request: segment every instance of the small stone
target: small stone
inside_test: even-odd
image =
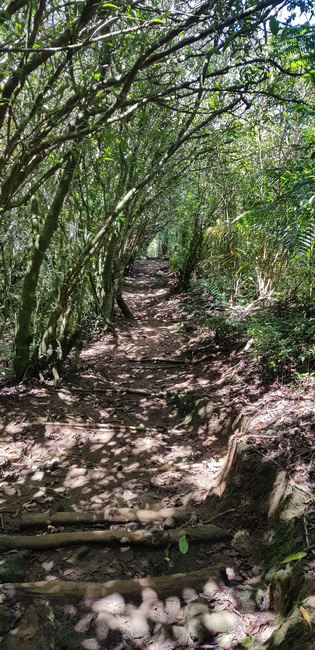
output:
[[[72,618],[77,615],[77,609],[74,605],[69,603],[65,605],[64,611],[67,617]]]
[[[167,598],[164,604],[164,611],[167,616],[167,623],[171,624],[177,622],[182,614],[181,600],[177,597],[173,596]]]
[[[91,612],[86,614],[78,621],[74,628],[76,632],[80,633],[84,633],[88,632],[91,626],[91,624],[95,617],[95,613]]]
[[[191,602],[185,607],[185,613],[187,620],[191,620],[190,619],[201,615],[206,614],[210,611],[209,610],[206,604],[200,600],[195,600]]]
[[[187,623],[187,628],[191,637],[199,642],[205,641],[208,635],[207,630],[203,622],[203,616],[195,616],[190,619]]]
[[[86,650],[99,650],[100,646],[98,642],[95,638],[92,638],[82,641],[81,646]]]
[[[89,548],[88,546],[82,546],[77,550],[76,555],[77,559],[80,559],[84,557],[88,554],[90,549]]]
[[[178,625],[173,625],[172,628],[172,632],[175,639],[178,643],[180,646],[184,646],[186,648],[194,647],[194,644],[188,631],[186,627]]]
[[[223,633],[227,633],[237,630],[240,621],[238,616],[231,612],[225,610],[220,612],[214,612],[203,615],[202,620],[204,625],[209,632],[214,636]]]

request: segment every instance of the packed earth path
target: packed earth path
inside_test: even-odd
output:
[[[131,323],[116,315],[115,331],[86,344],[77,369],[63,378],[60,387],[43,380],[3,389],[0,394],[1,418],[1,563],[0,639],[3,650],[141,649],[164,650],[195,648],[274,648],[268,640],[281,623],[282,609],[264,575],[261,547],[270,542],[266,513],[276,510],[287,487],[281,484],[281,465],[275,451],[279,443],[264,449],[264,434],[269,431],[269,439],[284,436],[284,432],[302,412],[306,440],[314,396],[310,389],[298,394],[290,389],[270,387],[268,394],[244,345],[236,345],[228,351],[186,308],[190,297],[176,294],[166,261],[147,260],[136,263],[124,286],[124,296],[135,317]],[[256,431],[254,456],[238,457],[236,444],[240,420]],[[296,510],[308,503],[310,486],[305,477],[296,482],[305,501],[292,503]],[[302,441],[301,427],[299,437],[295,435],[295,447],[313,453]],[[297,544],[311,546],[313,539],[301,537]],[[232,496],[229,475],[235,467]],[[247,434],[246,444],[247,455],[251,440]]]

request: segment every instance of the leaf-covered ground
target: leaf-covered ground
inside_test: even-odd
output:
[[[314,446],[314,385],[264,387],[251,354],[238,344],[226,346],[185,307],[190,298],[174,293],[166,262],[149,260],[136,264],[132,276],[125,280],[125,296],[136,317],[132,324],[116,317],[117,337],[110,334],[89,343],[83,351],[77,372],[64,377],[61,387],[46,382],[3,388],[0,394],[1,422],[1,448],[0,545],[3,550],[0,566],[1,595],[0,634],[3,649],[44,650],[147,648],[151,650],[170,650],[174,648],[296,648],[292,645],[274,645],[271,635],[300,597],[300,583],[293,581],[285,612],[283,589],[276,595],[277,569],[284,572],[297,563],[312,585],[315,568],[311,549],[315,547],[313,487],[315,481]],[[300,523],[282,544],[273,517],[283,502],[282,515]],[[301,600],[296,622],[304,631],[310,629],[311,606]],[[281,559],[300,551],[308,555],[281,566]],[[95,531],[112,532],[111,540],[97,542]],[[38,548],[28,549],[35,534]],[[42,515],[36,527],[31,515]],[[58,543],[69,532],[67,546]],[[160,512],[156,519],[148,514],[152,509]],[[99,518],[95,524],[87,519],[93,514]],[[191,527],[200,533],[194,542]],[[217,536],[212,539],[209,529],[211,524]]]

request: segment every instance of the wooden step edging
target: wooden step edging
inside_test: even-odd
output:
[[[39,513],[26,513],[22,515],[20,522],[20,527],[24,529],[38,527],[67,525],[82,524],[86,524],[91,525],[103,522],[122,523],[133,522],[149,523],[170,518],[174,518],[177,521],[186,521],[193,513],[193,509],[186,507],[180,507],[153,509],[119,508],[109,507],[105,507],[104,510],[98,511],[77,512],[73,511],[67,512],[59,512],[51,514],[49,512]]]
[[[173,574],[157,577],[150,576],[143,578],[136,578],[124,580],[113,580],[102,582],[62,581],[64,580],[0,584],[0,591],[9,598],[13,598],[17,596],[41,596],[46,599],[55,598],[60,599],[64,598],[70,601],[79,599],[92,600],[103,599],[113,594],[117,594],[140,601],[154,601],[158,598],[164,598],[174,595],[182,596],[186,590],[194,590],[198,593],[202,590],[207,596],[207,590],[212,594],[214,589],[218,589],[218,585],[221,578],[220,571],[224,567],[210,566],[188,573]],[[106,610],[106,602],[102,601],[102,611]],[[113,608],[110,600],[107,606]]]
[[[154,548],[167,547],[174,543],[178,543],[180,538],[185,535],[189,542],[202,542],[215,543],[221,541],[230,541],[233,537],[222,529],[212,524],[201,525],[201,524],[193,527],[186,527],[168,530],[139,530],[135,531],[123,530],[98,530],[60,533],[45,535],[12,535],[0,534],[0,548],[7,550],[28,549],[38,551],[85,544],[116,544],[129,545],[131,544],[149,546]]]

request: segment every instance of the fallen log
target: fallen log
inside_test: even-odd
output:
[[[155,397],[156,395],[160,395],[160,393],[157,394],[147,390],[134,388],[122,387],[110,386],[108,387],[87,389],[83,388],[73,388],[69,389],[68,388],[69,392],[84,393],[104,393],[111,392],[120,393],[137,394],[145,396],[150,396]]]
[[[29,549],[38,551],[69,546],[87,544],[122,544],[126,545],[135,544],[153,547],[166,547],[179,540],[181,536],[186,535],[189,542],[204,542],[215,543],[219,541],[230,540],[232,536],[220,528],[212,524],[200,525],[193,527],[180,528],[166,531],[155,531],[141,530],[135,531],[115,530],[85,531],[66,533],[59,533],[47,535],[0,535],[0,548],[5,549]]]
[[[114,580],[103,582],[46,581],[22,583],[12,583],[0,584],[0,590],[9,597],[20,596],[41,596],[45,598],[65,598],[70,601],[77,599],[87,599],[96,600],[114,594],[118,594],[136,600],[147,600],[156,598],[156,594],[160,599],[173,595],[181,595],[187,589],[206,593],[212,593],[216,589],[221,578],[220,571],[223,567],[213,566],[185,574],[173,574],[165,576],[123,580]],[[106,610],[106,602],[101,606]]]
[[[44,421],[36,420],[38,421],[21,422],[21,426],[25,427],[38,426],[66,427],[72,428],[87,429],[102,429],[106,430],[117,429],[123,429],[133,431],[160,431],[165,429],[163,425],[156,427],[147,427],[143,426],[129,425],[122,423],[93,423],[71,422],[48,421]]]
[[[144,510],[145,509],[108,507],[101,511],[75,512],[59,512],[50,514],[50,512],[38,513],[25,513],[21,518],[19,527],[24,528],[44,527],[50,525],[56,526],[63,525],[85,524],[90,525],[103,522],[113,522],[117,523],[124,522],[135,522],[148,523],[165,519],[172,517],[178,521],[186,521],[192,514],[192,509],[187,507],[179,507]]]
[[[133,362],[145,364],[150,363],[148,364],[163,363],[169,365],[188,365],[190,361],[182,360],[178,359],[178,360],[173,359],[159,358],[143,358],[139,359],[133,358],[127,358],[126,361],[129,362]]]

